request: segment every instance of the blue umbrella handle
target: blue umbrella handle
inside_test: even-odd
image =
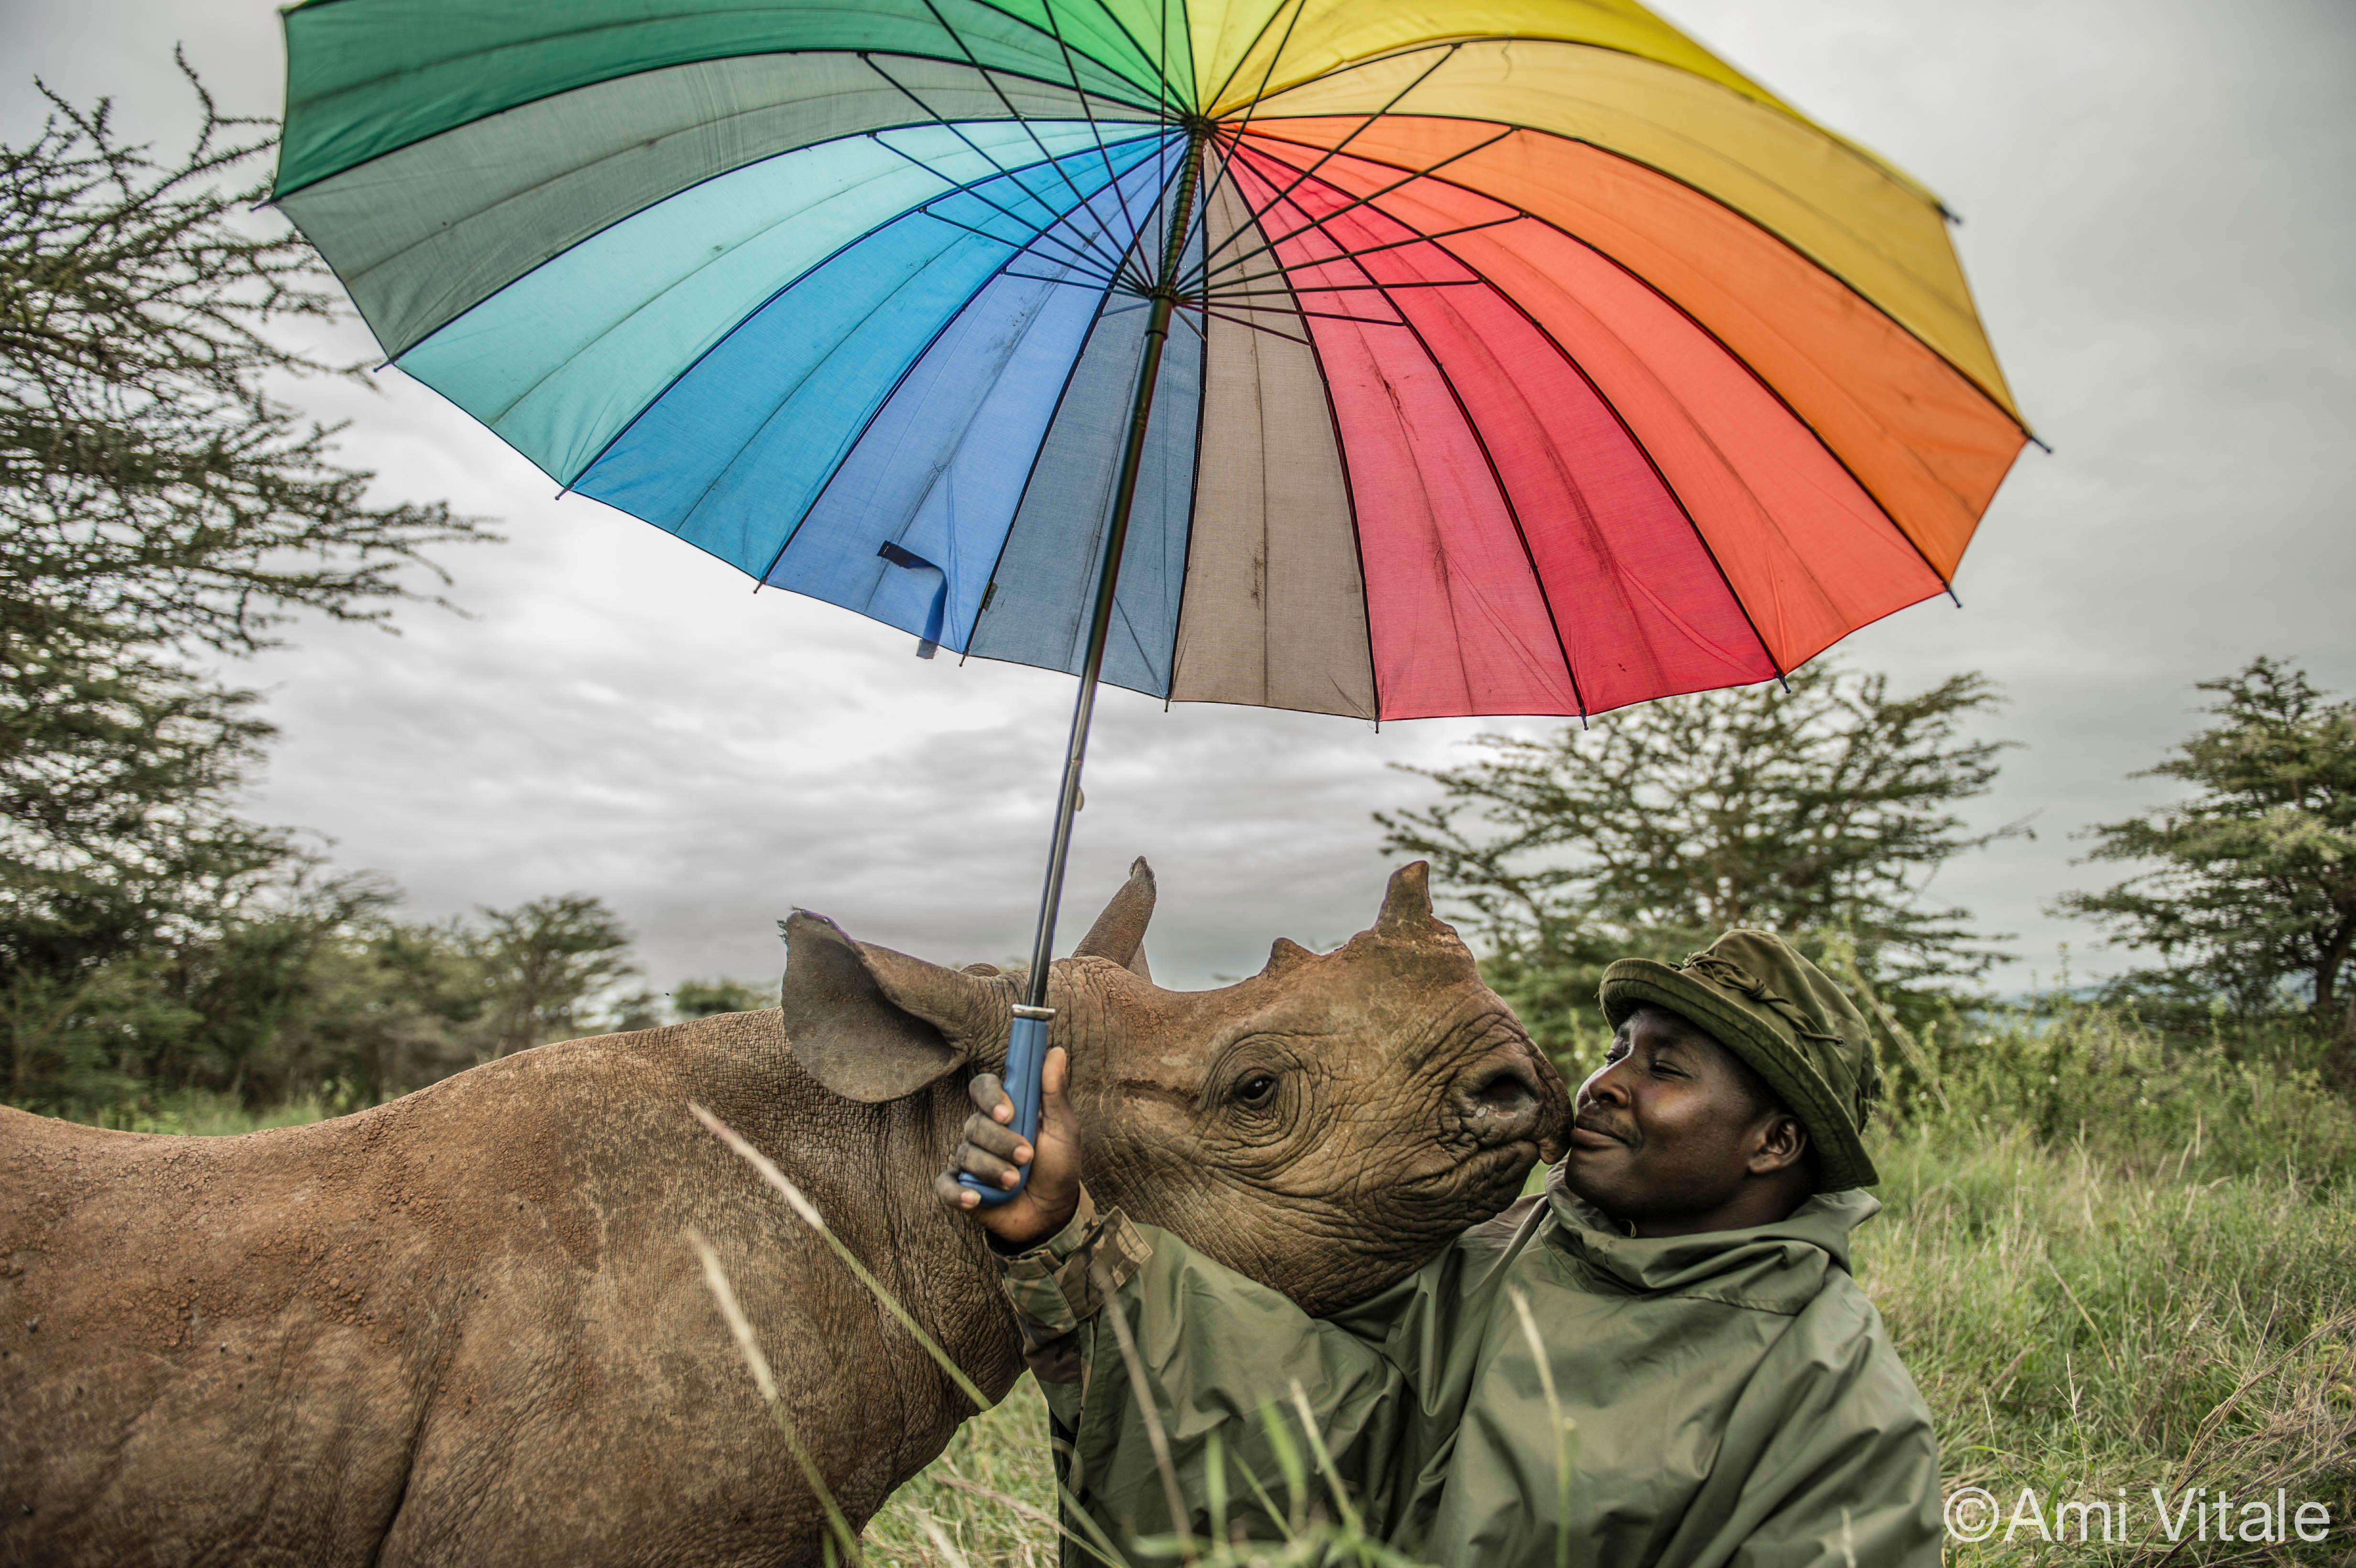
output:
[[[1049,1023],[1044,1019],[1016,1017],[1010,1027],[1004,1083],[1014,1108],[1012,1128],[1036,1150],[1042,1100],[1041,1074],[1047,1048]],[[1014,1199],[1026,1188],[1031,1167],[1018,1167],[1016,1185],[1010,1189],[985,1183],[968,1172],[958,1174],[959,1184],[978,1194],[982,1206],[994,1207]]]

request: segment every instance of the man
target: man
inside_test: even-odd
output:
[[[1829,977],[1772,934],[1736,930],[1680,966],[1622,959],[1605,973],[1601,1003],[1616,1031],[1608,1061],[1579,1090],[1569,1148],[1544,1193],[1468,1232],[1413,1276],[1368,1301],[1322,1320],[1159,1232],[1094,1211],[1080,1186],[1076,1128],[1062,1100],[1063,1062],[1051,1054],[1038,1149],[1013,1136],[998,1084],[980,1078],[957,1167],[1009,1184],[1020,1164],[1034,1167],[1024,1194],[976,1216],[991,1231],[1058,1429],[1066,1485],[1114,1542],[1171,1530],[1172,1497],[1154,1448],[1165,1448],[1191,1531],[1210,1534],[1214,1497],[1256,1539],[1277,1534],[1244,1474],[1288,1507],[1268,1423],[1309,1410],[1366,1531],[1419,1559],[1451,1565],[1581,1563],[1629,1568],[1935,1567],[1940,1559],[1938,1461],[1927,1410],[1848,1267],[1848,1232],[1879,1208],[1858,1189],[1879,1179],[1858,1136],[1879,1086],[1866,1019]],[[936,1190],[962,1208],[973,1200],[945,1174]],[[1129,1326],[1134,1371],[1109,1317]]]

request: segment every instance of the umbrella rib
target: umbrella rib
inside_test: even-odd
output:
[[[1067,277],[1061,278],[1011,271],[1002,275],[1042,283],[1102,289],[1114,282],[1095,274],[1088,274],[1077,279]]]
[[[1149,58],[1122,21],[1104,0],[1098,0],[1097,7],[1112,25],[1117,33],[1135,50],[1140,62],[1153,71],[1156,79],[1156,106],[1166,124],[1180,118],[1170,113],[1170,98],[1166,80],[1166,5],[1164,15],[1163,65],[1158,65]],[[1053,0],[1041,0],[1043,9],[1048,12],[1052,22],[1054,7]]]
[[[1310,340],[1306,337],[1284,332],[1277,328],[1216,311],[1205,311],[1207,318],[1224,321],[1281,338],[1287,341],[1306,346]]]
[[[1340,251],[1333,255],[1313,257],[1290,265],[1280,263],[1272,270],[1227,280],[1215,284],[1204,280],[1203,286],[1206,294],[1226,294],[1237,285],[1282,276],[1300,268],[1324,265],[1415,244],[1433,242],[1440,239],[1516,222],[1526,215],[1517,210],[1503,217],[1425,235],[1419,233],[1409,239]]]
[[[1583,723],[1589,709],[1558,618],[1517,507],[1489,444],[1451,374],[1419,327],[1394,300],[1390,302],[1403,326],[1411,334],[1446,388],[1465,428],[1481,453],[1494,487],[1514,529],[1545,613]],[[1383,285],[1361,261],[1350,264],[1378,290]],[[1443,255],[1472,271],[1463,260],[1434,243]],[[1336,195],[1346,194],[1325,181],[1317,182]],[[1384,217],[1410,228],[1394,215],[1384,213]],[[1503,292],[1490,285],[1491,292],[1503,297]],[[1307,292],[1317,292],[1312,284]]]
[[[755,580],[757,592],[759,586],[766,584],[776,570],[810,513],[824,496],[842,465],[873,428],[875,421],[896,396],[907,379],[925,359],[940,338],[992,283],[1006,273],[1019,257],[1027,252],[1027,248],[1011,256],[995,269],[974,288],[958,309],[948,314],[935,329],[925,348],[910,358],[901,370],[891,389],[869,412],[862,427],[859,437],[845,445],[836,462],[834,469],[787,529],[767,565]],[[716,475],[696,504],[700,506],[702,499],[719,481],[720,475]],[[1108,285],[1102,291],[1098,312],[1101,315],[1103,300],[1111,297]],[[969,626],[967,636],[969,646],[971,641],[972,630]],[[724,474],[728,465],[723,464],[720,474]],[[976,625],[980,613],[977,610]],[[1001,553],[1002,557],[1003,544],[1001,540]],[[775,411],[769,418],[776,418]]]
[[[1107,309],[1112,293],[1108,287],[1099,302],[1087,331],[1065,374],[1064,381],[1026,471],[1024,482],[986,581],[994,585],[1009,549],[1048,443],[1052,440],[1055,427],[1076,375],[1099,326],[1108,315],[1136,308],[1149,301],[1114,310]],[[969,656],[974,642],[978,640],[980,621],[987,606],[977,611],[960,657]]]
[[[1087,209],[1087,198],[1082,195],[1056,155],[1049,151],[1029,121],[1012,102],[991,71],[981,63],[963,39],[941,15],[934,0],[924,0],[926,9],[958,46],[1011,116],[1015,120],[1074,196],[1079,209]],[[1110,235],[1094,221],[1096,215],[1090,209],[1091,227],[1102,235],[1108,246],[1112,243]]]
[[[1274,21],[1277,13],[1272,10],[1255,33],[1251,41],[1238,56],[1235,64],[1219,84],[1217,90],[1206,101],[1215,105],[1233,84],[1235,76],[1241,69]],[[1300,8],[1296,10],[1292,24],[1289,23],[1284,39],[1280,40],[1276,52],[1280,57],[1306,4],[1306,0],[1301,0]],[[1268,71],[1264,73],[1262,83],[1253,101],[1254,104],[1263,96],[1275,68],[1275,59],[1272,56]]]
[[[935,123],[947,130],[1040,207],[1052,214],[1055,209],[1019,176],[1018,173],[979,146],[958,124],[943,118],[918,96],[886,71],[866,51],[861,51],[858,58],[933,120]],[[1062,221],[1065,215],[1057,213],[1048,225],[1035,225],[977,191],[972,193],[1012,219],[1042,232]],[[870,133],[871,138],[945,179],[948,177],[888,143],[882,143],[879,133]],[[1118,267],[1119,257],[1104,253],[1099,257],[1104,266]],[[1085,233],[1079,237],[1091,251],[1098,249]]]
[[[1013,248],[1018,255],[1026,251],[1040,239],[1052,238],[1043,230],[1033,234],[1029,241],[1021,243],[988,230],[942,215],[927,207],[914,209],[926,217],[971,234]],[[1104,274],[1091,258],[1087,261],[1072,261],[1060,263],[1080,273],[1095,286],[1109,286],[1115,280]]]
[[[1171,91],[1167,70],[1169,55],[1170,22],[1170,0],[1162,0],[1160,18],[1160,37],[1157,40],[1160,55],[1156,69],[1158,81],[1162,84],[1166,95],[1165,101],[1174,101],[1175,93]],[[1173,120],[1183,117],[1172,115]],[[1053,0],[1043,0],[1044,4]]]
[[[1266,313],[1344,321],[1370,325],[1402,326],[1404,322],[1363,317],[1302,309],[1287,310],[1273,306],[1248,306],[1237,308]],[[1228,321],[1234,325],[1249,327],[1298,343],[1308,343],[1309,339],[1286,333],[1240,315],[1198,304],[1182,304],[1180,308],[1197,310],[1208,318]]]
[[[1054,5],[1048,2],[1043,7],[1081,104],[1124,219],[1130,229],[1129,241],[1123,248],[1124,255],[1135,244],[1140,233],[1137,222],[1130,208],[1119,177],[1113,174],[1100,126],[1093,113],[1088,93],[1080,85],[1073,55],[1060,30]]]
[[[1360,133],[1395,108],[1397,104],[1449,60],[1463,46],[1461,42],[1449,45],[1440,58],[1322,155],[1309,169],[1303,171],[1287,187],[1271,198],[1270,208],[1287,197]],[[1245,230],[1241,225],[1220,244],[1222,249]],[[1205,268],[1209,270],[1212,252],[1205,252]],[[1255,220],[1264,216],[1267,208],[1254,211]]]
[[[965,193],[1004,216],[1025,230],[1027,237],[1017,248],[1021,250],[1044,238],[1056,243],[1073,259],[1071,264],[1092,271],[1104,267],[1102,258],[1055,237],[1050,230],[1064,220],[1059,213],[1051,223],[1041,224],[1018,215],[981,192],[976,185],[958,180],[882,138],[879,133],[868,133],[869,139],[952,187],[911,209],[941,222],[982,234],[988,233],[932,210],[935,204],[954,194]],[[998,235],[988,235],[1002,243],[1016,245],[1015,241]]]
[[[1360,207],[1368,205],[1421,178],[1429,177],[1450,164],[1483,149],[1513,134],[1513,128],[1506,128],[1484,141],[1459,151],[1423,168],[1407,172],[1398,180],[1387,186],[1359,197],[1351,199],[1333,210],[1281,235],[1269,238],[1251,251],[1238,253],[1214,268],[1208,268],[1203,275],[1205,283],[1218,273],[1244,264],[1261,253],[1272,251],[1276,245],[1323,226],[1333,219]],[[1282,200],[1304,180],[1311,176],[1328,159],[1322,157],[1308,170],[1303,171],[1301,178],[1271,200],[1271,211],[1275,202]],[[1320,181],[1338,196],[1347,196],[1345,192],[1327,182]],[[1486,197],[1499,206],[1508,206],[1494,197]],[[1514,211],[1514,217],[1525,216],[1516,208]]]
[[[1044,229],[1035,231],[1028,241],[1018,244],[1003,236],[946,216],[932,209],[930,203],[915,209],[926,217],[1001,244],[1015,246],[1019,253],[1027,251],[1040,239],[1051,237]],[[1106,274],[1093,258],[1059,263],[1078,272],[1096,286],[1108,286],[1116,280]]]
[[[1228,179],[1234,152],[1239,148],[1284,50],[1306,6],[1307,0],[1295,0],[1293,14],[1271,57],[1258,89],[1246,107],[1243,118],[1233,130],[1234,145],[1222,150],[1219,165],[1204,197],[1199,219],[1207,230],[1210,204],[1215,198],[1221,182]],[[1237,70],[1241,69],[1244,60],[1240,59],[1220,85],[1219,92],[1223,94]],[[1253,48],[1275,19],[1273,11],[1254,37]]]
[[[1309,309],[1300,305],[1297,302],[1292,307],[1268,305],[1231,304],[1226,307],[1233,311],[1289,315],[1317,318],[1354,322],[1363,325],[1389,325],[1394,326],[1405,325],[1403,321]],[[1210,304],[1194,301],[1179,301],[1179,306],[1210,312]],[[1329,291],[1311,284],[1307,292],[1313,293],[1340,291]]]
[[[1098,0],[1097,7],[1112,25],[1114,34],[1140,65],[1150,71],[1155,69],[1151,59],[1127,28],[1102,0]],[[1019,16],[999,0],[984,0],[985,5],[1021,25],[1035,28],[1036,25]],[[1040,8],[1047,16],[1050,32],[1062,42],[1052,0],[1041,0]],[[1158,92],[1155,107],[1165,123],[1171,119],[1166,111],[1166,93]],[[1091,54],[1092,63],[1120,75],[1120,69]]]
[[[1317,293],[1378,291],[1395,289],[1455,288],[1484,286],[1482,279],[1471,278],[1455,280],[1427,280],[1383,284],[1334,284],[1309,281],[1295,286]],[[1222,304],[1250,298],[1284,295],[1295,293],[1295,287],[1271,289],[1223,291],[1190,297]],[[1304,264],[1304,268],[1325,265],[1323,261]],[[1260,308],[1238,306],[1235,308]]]
[[[1681,303],[1634,269],[1593,242],[1564,228],[1559,224],[1540,215],[1525,211],[1517,212],[1515,219],[1494,220],[1498,223],[1511,222],[1525,218],[1561,235],[1606,262],[1656,297],[1664,304],[1674,310],[1697,330],[1708,337],[1723,352],[1756,381],[1768,394],[1775,399],[1778,403],[1792,419],[1808,432],[1832,460],[1840,466],[1860,490],[1873,504],[1876,509],[1889,524],[1907,543],[1938,581],[1949,598],[1960,606],[1960,601],[1946,572],[1942,571],[1921,544],[1898,520],[1889,507],[1862,477],[1856,473],[1847,461],[1816,428],[1815,424],[1793,407],[1781,389],[1776,387],[1773,382],[1744,356],[1730,346],[1714,330],[1697,317]],[[1439,182],[1451,189],[1493,201],[1498,199],[1473,187],[1454,181],[1442,179]],[[1436,244],[1440,240],[1459,233],[1471,232],[1478,229],[1494,226],[1490,224],[1466,226],[1461,229],[1440,231],[1428,238]],[[1985,398],[1986,392],[1965,373],[1957,368],[1955,372]],[[1440,246],[1456,261],[1471,269],[1471,264],[1448,247]],[[1935,350],[1928,350],[1951,368],[1956,368],[1944,356],[1938,356]],[[1596,147],[1596,150],[1611,156],[1620,156],[1607,148]],[[1386,211],[1385,216],[1392,218],[1396,221],[1403,221],[1397,219],[1397,215]],[[1715,199],[1708,197],[1708,193],[1696,190],[1696,194],[1702,196],[1707,199]],[[2024,427],[2020,427],[2018,421],[2014,420],[2017,428],[2022,428],[2024,435],[2029,434]],[[1365,162],[1380,164],[1380,160],[1366,158]],[[1837,274],[1831,273],[1828,270],[1818,268],[1826,271],[1828,276],[1835,276],[1837,282]],[[1509,127],[1509,133],[1526,127]],[[1431,176],[1431,170],[1424,170],[1423,175]],[[1384,165],[1383,166],[1397,168],[1398,165]],[[1778,678],[1782,677],[1783,673],[1778,666]],[[1583,145],[1595,146],[1592,143],[1582,143]],[[1906,330],[1901,324],[1897,324],[1901,331]],[[1649,165],[1639,165],[1640,167],[1651,168]],[[1770,662],[1773,664],[1773,656],[1770,653]],[[1999,412],[2005,412],[2001,406],[1997,404]],[[1299,143],[1290,143],[1293,145],[1306,145]],[[1671,178],[1676,177],[1664,174],[1663,177]],[[1483,147],[1493,144],[1484,142]],[[1601,399],[1601,395],[1599,388],[1597,394]],[[1476,147],[1466,152],[1480,150]],[[1921,343],[1919,336],[1913,340]],[[1559,344],[1555,346],[1561,351]],[[1440,165],[1432,165],[1435,169]],[[1396,186],[1387,188],[1396,189]],[[1867,300],[1869,306],[1872,303]],[[1552,335],[1548,335],[1550,343]],[[1688,189],[1696,188],[1688,186]],[[1772,230],[1768,231],[1772,236]],[[1914,336],[1910,332],[1909,336]],[[1526,310],[1523,315],[1527,315]]]

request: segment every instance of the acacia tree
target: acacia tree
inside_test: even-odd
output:
[[[615,914],[594,897],[571,895],[534,900],[509,911],[483,910],[487,927],[478,945],[491,992],[498,998],[492,1056],[503,1055],[576,1032],[587,1005],[616,982],[638,972],[628,955],[632,937]]]
[[[1918,695],[1891,698],[1886,677],[1815,663],[1793,675],[1787,690],[1771,686],[1667,699],[1533,740],[1490,734],[1475,741],[1483,754],[1469,767],[1422,771],[1443,789],[1440,804],[1377,817],[1387,850],[1429,858],[1438,887],[1469,912],[1488,947],[1492,978],[1550,1044],[1573,1019],[1589,1020],[1601,965],[1633,953],[1675,960],[1732,926],[1761,926],[1817,946],[1837,939],[1863,972],[1909,1004],[1932,982],[1977,976],[1999,957],[1968,925],[1968,912],[1924,901],[1929,879],[1953,858],[2027,828],[1969,832],[1953,807],[1987,792],[2007,743],[1966,739],[1965,724],[1999,700],[1994,686],[1977,674],[1958,675]]]
[[[2130,983],[2222,994],[2251,1013],[2278,1008],[2288,990],[2344,1036],[2356,1021],[2349,969],[2356,960],[2356,703],[2329,699],[2299,668],[2262,656],[2235,676],[2197,685],[2218,698],[2203,710],[2218,720],[2142,775],[2171,778],[2195,787],[2191,797],[2127,820],[2094,827],[2091,860],[2157,862],[2154,868],[2100,892],[2072,894],[2059,901],[2061,911],[2107,923],[2129,944],[2159,953],[2165,965],[2129,976]]]
[[[270,123],[222,115],[190,72],[202,122],[187,151],[162,160],[117,134],[105,100],[85,109],[43,88],[50,112],[37,136],[0,148],[0,1025],[11,1032],[12,1097],[25,1094],[28,1062],[102,1078],[127,1029],[149,1036],[187,1008],[128,1006],[129,971],[161,950],[217,938],[262,884],[288,881],[307,864],[284,834],[245,822],[230,808],[269,731],[249,693],[216,683],[196,661],[254,653],[292,613],[379,621],[414,588],[429,546],[490,537],[442,505],[369,505],[370,475],[334,461],[334,433],[269,395],[285,375],[358,374],[288,345],[287,329],[337,316],[341,303],[316,254],[280,220],[246,210],[265,192],[248,171],[273,143]]]

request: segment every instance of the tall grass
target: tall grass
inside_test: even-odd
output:
[[[2356,1563],[2356,1111],[2314,1072],[2316,1043],[2292,1029],[2166,1035],[2127,1010],[2067,1004],[1953,1019],[1891,1042],[1898,1096],[1873,1136],[1885,1213],[1858,1232],[1855,1266],[1933,1413],[1946,1488],[1985,1488],[2008,1523],[2032,1492],[2046,1537],[2069,1508],[2059,1541],[2000,1524],[1991,1540],[1950,1543],[1949,1564]],[[1047,1509],[1044,1406],[1029,1381],[969,1425],[868,1527],[869,1562],[895,1568],[948,1568],[920,1519],[948,1533],[973,1568],[1054,1563],[1053,1531],[963,1483],[986,1471],[991,1490]],[[2151,1488],[2180,1519],[2182,1498],[2257,1498],[2326,1505],[2333,1525],[2324,1542],[2171,1541],[2154,1519]],[[2079,1539],[2089,1515],[2070,1505],[2111,1501],[2117,1522],[2110,1541]]]
[[[1949,1549],[1950,1564],[2356,1563],[2356,1110],[2318,1081],[2316,1042],[2297,1030],[2164,1032],[2119,1008],[2062,1005],[1949,1019],[1890,1043],[1897,1093],[1873,1139],[1886,1213],[1859,1232],[1854,1265],[1935,1415],[1947,1488],[1983,1487],[2010,1519],[2029,1489],[2043,1525]],[[1044,1402],[1027,1377],[1006,1402],[963,1427],[937,1463],[902,1488],[863,1531],[865,1561],[890,1568],[1039,1568],[1058,1559]],[[2324,1542],[2169,1541],[2153,1518],[2153,1487],[2176,1505],[2188,1495],[2320,1502],[2333,1525]],[[330,1108],[312,1103],[260,1117],[194,1095],[146,1117],[137,1130],[225,1133],[314,1119]],[[2050,1541],[2057,1504],[2131,1502],[2123,1540],[2079,1540],[2083,1513]],[[1293,1561],[1342,1542],[1329,1533],[1242,1552],[1211,1545],[1204,1562]]]

